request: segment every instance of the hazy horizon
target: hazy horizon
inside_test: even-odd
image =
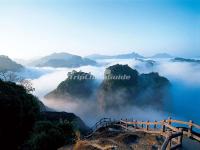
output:
[[[77,53],[73,53],[66,51],[53,51],[55,52],[50,52],[44,55],[40,55],[39,57],[39,55],[30,57],[17,57],[8,55],[1,53],[0,54],[0,55],[4,55],[7,56],[12,59],[17,60],[31,61],[42,58],[43,57],[51,55],[55,53],[66,53],[79,56],[84,57],[86,57],[92,55],[97,55],[95,54],[100,55],[111,56],[125,54],[136,53],[144,57],[145,58],[150,58],[155,55],[160,54],[168,54],[173,57],[176,58],[174,57],[187,58],[185,59],[189,58],[187,59],[192,58],[190,59],[195,58],[199,58],[200,56],[200,55],[192,56],[177,55],[173,55],[170,53],[164,52],[160,51],[162,52],[153,53],[149,55],[144,55],[140,53],[134,51],[130,51],[119,53],[108,54],[104,53],[91,53],[87,55],[81,55]]]

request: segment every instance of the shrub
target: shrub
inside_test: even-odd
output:
[[[57,149],[65,144],[73,142],[73,141],[75,138],[75,133],[74,133],[72,125],[67,123],[53,123],[49,121],[40,121],[36,123],[34,129],[33,128],[33,133],[28,141],[28,143],[29,149],[34,150],[53,150]]]

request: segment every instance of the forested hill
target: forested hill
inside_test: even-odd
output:
[[[81,119],[75,115],[71,113],[61,112],[46,112],[44,108],[41,108],[41,106],[45,107],[36,97],[26,91],[24,87],[15,84],[11,82],[5,82],[0,79],[0,116],[1,120],[0,127],[0,149],[27,150],[54,150],[60,147],[65,144],[74,142],[78,138],[76,133],[84,134],[88,129],[87,127]]]

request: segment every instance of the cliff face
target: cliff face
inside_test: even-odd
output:
[[[141,74],[139,77],[138,91],[139,91],[137,95],[137,101],[136,103],[140,105],[148,105],[159,106],[157,107],[163,106],[164,100],[166,99],[165,97],[169,95],[169,91],[170,83],[168,79],[159,75],[158,73],[153,72],[151,73],[145,74]]]
[[[105,72],[105,77],[111,77],[109,78],[105,78],[100,87],[98,93],[98,99],[101,106],[103,110],[119,109],[121,107],[125,107],[130,105],[141,106],[146,106],[151,105],[156,107],[160,107],[163,103],[163,99],[168,91],[168,90],[170,83],[166,78],[162,77],[157,73],[141,74],[141,75],[135,70],[131,68],[127,65],[113,65],[115,66],[108,67]],[[124,79],[113,79],[118,77],[122,77],[126,75],[127,79],[123,78]]]
[[[125,106],[127,102],[126,100],[130,99],[131,96],[136,94],[137,90],[138,80],[138,72],[135,70],[134,70],[127,65],[115,65],[109,67],[105,70],[104,79],[102,83],[99,88],[97,96],[98,101],[102,110],[109,110],[113,108],[113,109],[117,109],[122,106]]]
[[[95,82],[94,80],[94,76],[88,73],[80,72],[82,71],[76,72],[78,71],[73,71],[68,73],[68,78],[64,81],[59,84],[57,88],[45,96],[45,98],[55,98],[59,99],[76,98],[88,98],[93,95]]]

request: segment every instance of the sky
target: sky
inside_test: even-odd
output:
[[[66,52],[83,56],[95,53],[104,54],[115,54],[132,52],[136,52],[145,56],[149,56],[161,52],[166,52],[176,56],[191,57],[200,56],[200,1],[196,0],[0,0],[0,54],[7,55],[13,58],[20,58],[27,59],[47,55],[54,52]]]

